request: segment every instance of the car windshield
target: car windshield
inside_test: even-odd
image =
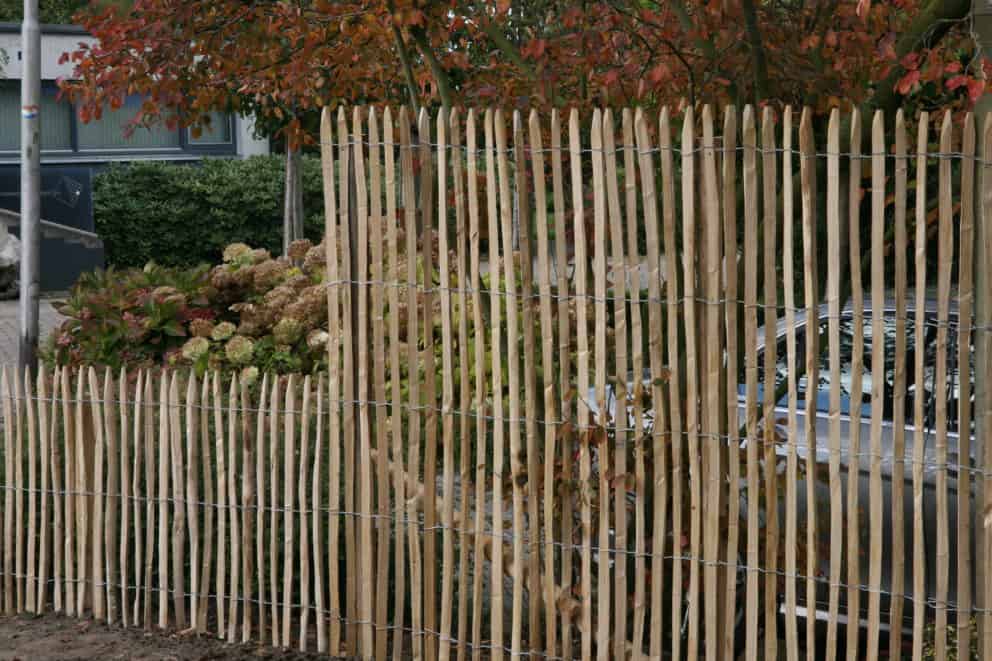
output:
[[[905,321],[906,354],[903,362],[905,374],[905,417],[907,425],[912,425],[915,399],[921,393],[928,426],[932,426],[935,412],[935,390],[938,323],[936,315],[928,313],[925,319],[924,336],[924,370],[922,386],[916,383],[915,367],[917,350],[915,317]],[[871,315],[866,313],[863,318],[863,372],[859,386],[854,382],[852,365],[855,322],[850,312],[845,312],[840,321],[840,376],[841,414],[850,415],[855,402],[860,402],[860,412],[863,417],[871,416],[871,389],[873,376],[872,349],[874,340]],[[961,391],[961,371],[958,359],[959,336],[956,316],[950,319],[947,346],[947,380],[946,384],[949,431],[957,431],[959,399]],[[884,318],[884,359],[883,417],[887,422],[893,419],[897,328],[895,313],[891,312]],[[821,413],[828,413],[831,384],[827,329],[829,320],[820,318],[821,348],[818,364],[819,373],[816,406]],[[784,391],[788,370],[786,337],[783,331],[776,344],[776,390]],[[796,365],[800,370],[805,363],[806,341],[806,325],[801,325],[796,330]],[[808,379],[804,373],[797,385],[801,411],[805,407]],[[969,367],[966,371],[969,378],[969,401],[973,404],[974,352],[972,347]],[[758,401],[763,398],[764,376],[764,358],[761,354],[758,361],[759,388]],[[779,406],[787,406],[788,397],[786,392],[779,401]],[[741,396],[746,393],[743,383],[740,388]]]

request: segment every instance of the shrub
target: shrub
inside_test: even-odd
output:
[[[142,269],[108,270],[83,275],[66,301],[56,307],[68,318],[50,337],[43,356],[52,364],[77,366],[82,364],[132,368],[191,365],[201,374],[208,370],[232,371],[253,368],[257,371],[279,373],[320,371],[326,368],[327,309],[326,305],[324,247],[304,240],[293,244],[289,257],[273,259],[268,251],[237,243],[224,250],[224,262],[212,268],[205,266],[191,268],[165,267],[150,263]]]
[[[94,209],[96,229],[104,241],[108,264],[118,268],[141,267],[151,261],[166,266],[194,266],[204,262],[215,263],[220,259],[222,248],[232,242],[243,242],[275,252],[280,251],[284,194],[284,159],[278,156],[258,156],[247,159],[208,159],[198,165],[140,162],[112,165],[94,178]],[[304,208],[309,211],[305,226],[305,235],[318,242],[323,234],[323,205],[320,167],[318,159],[305,157],[303,161]]]

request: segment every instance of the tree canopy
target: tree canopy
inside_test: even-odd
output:
[[[42,23],[59,24],[70,24],[74,15],[79,11],[87,6],[87,0],[41,0],[39,4],[39,18]],[[23,0],[0,0],[0,22],[19,22],[23,20]]]
[[[296,142],[312,136],[305,119],[319,107],[338,103],[477,104],[535,107],[599,104],[653,106],[689,102],[811,105],[820,114],[831,107],[966,107],[986,90],[981,69],[988,67],[967,32],[971,0],[491,0],[340,0],[138,0],[106,6],[91,5],[75,17],[99,40],[69,55],[76,67],[75,79],[62,85],[78,104],[83,120],[99,115],[106,106],[118,108],[129,93],[147,97],[133,123],[202,126],[213,109],[251,110]]]

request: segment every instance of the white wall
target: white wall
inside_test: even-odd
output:
[[[81,42],[94,43],[95,39],[81,34],[43,34],[41,42],[41,57],[42,79],[47,80],[53,80],[62,77],[69,77],[73,71],[73,63],[58,64],[62,54],[76,50]],[[0,33],[0,48],[6,51],[8,58],[8,63],[3,68],[3,77],[14,79],[19,79],[22,74],[22,62],[20,56],[21,34]]]
[[[268,138],[257,139],[253,135],[254,122],[252,117],[246,118],[239,115],[235,117],[235,126],[238,157],[245,158],[256,155],[266,155],[270,153],[270,147]]]

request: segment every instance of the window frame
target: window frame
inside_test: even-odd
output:
[[[190,140],[189,128],[178,128],[178,146],[128,148],[124,147],[82,148],[79,141],[79,130],[80,122],[76,106],[72,104],[69,120],[70,149],[41,149],[43,163],[46,159],[71,159],[85,161],[99,161],[106,157],[110,160],[118,160],[121,156],[148,157],[164,156],[168,157],[183,156],[197,157],[208,156],[232,156],[237,154],[238,144],[234,113],[225,113],[229,126],[230,141],[198,144]],[[13,150],[0,148],[0,161],[19,157],[20,148]],[[55,80],[42,80],[42,93],[51,92],[57,93],[58,87]],[[20,83],[20,79],[9,79],[8,82]]]

